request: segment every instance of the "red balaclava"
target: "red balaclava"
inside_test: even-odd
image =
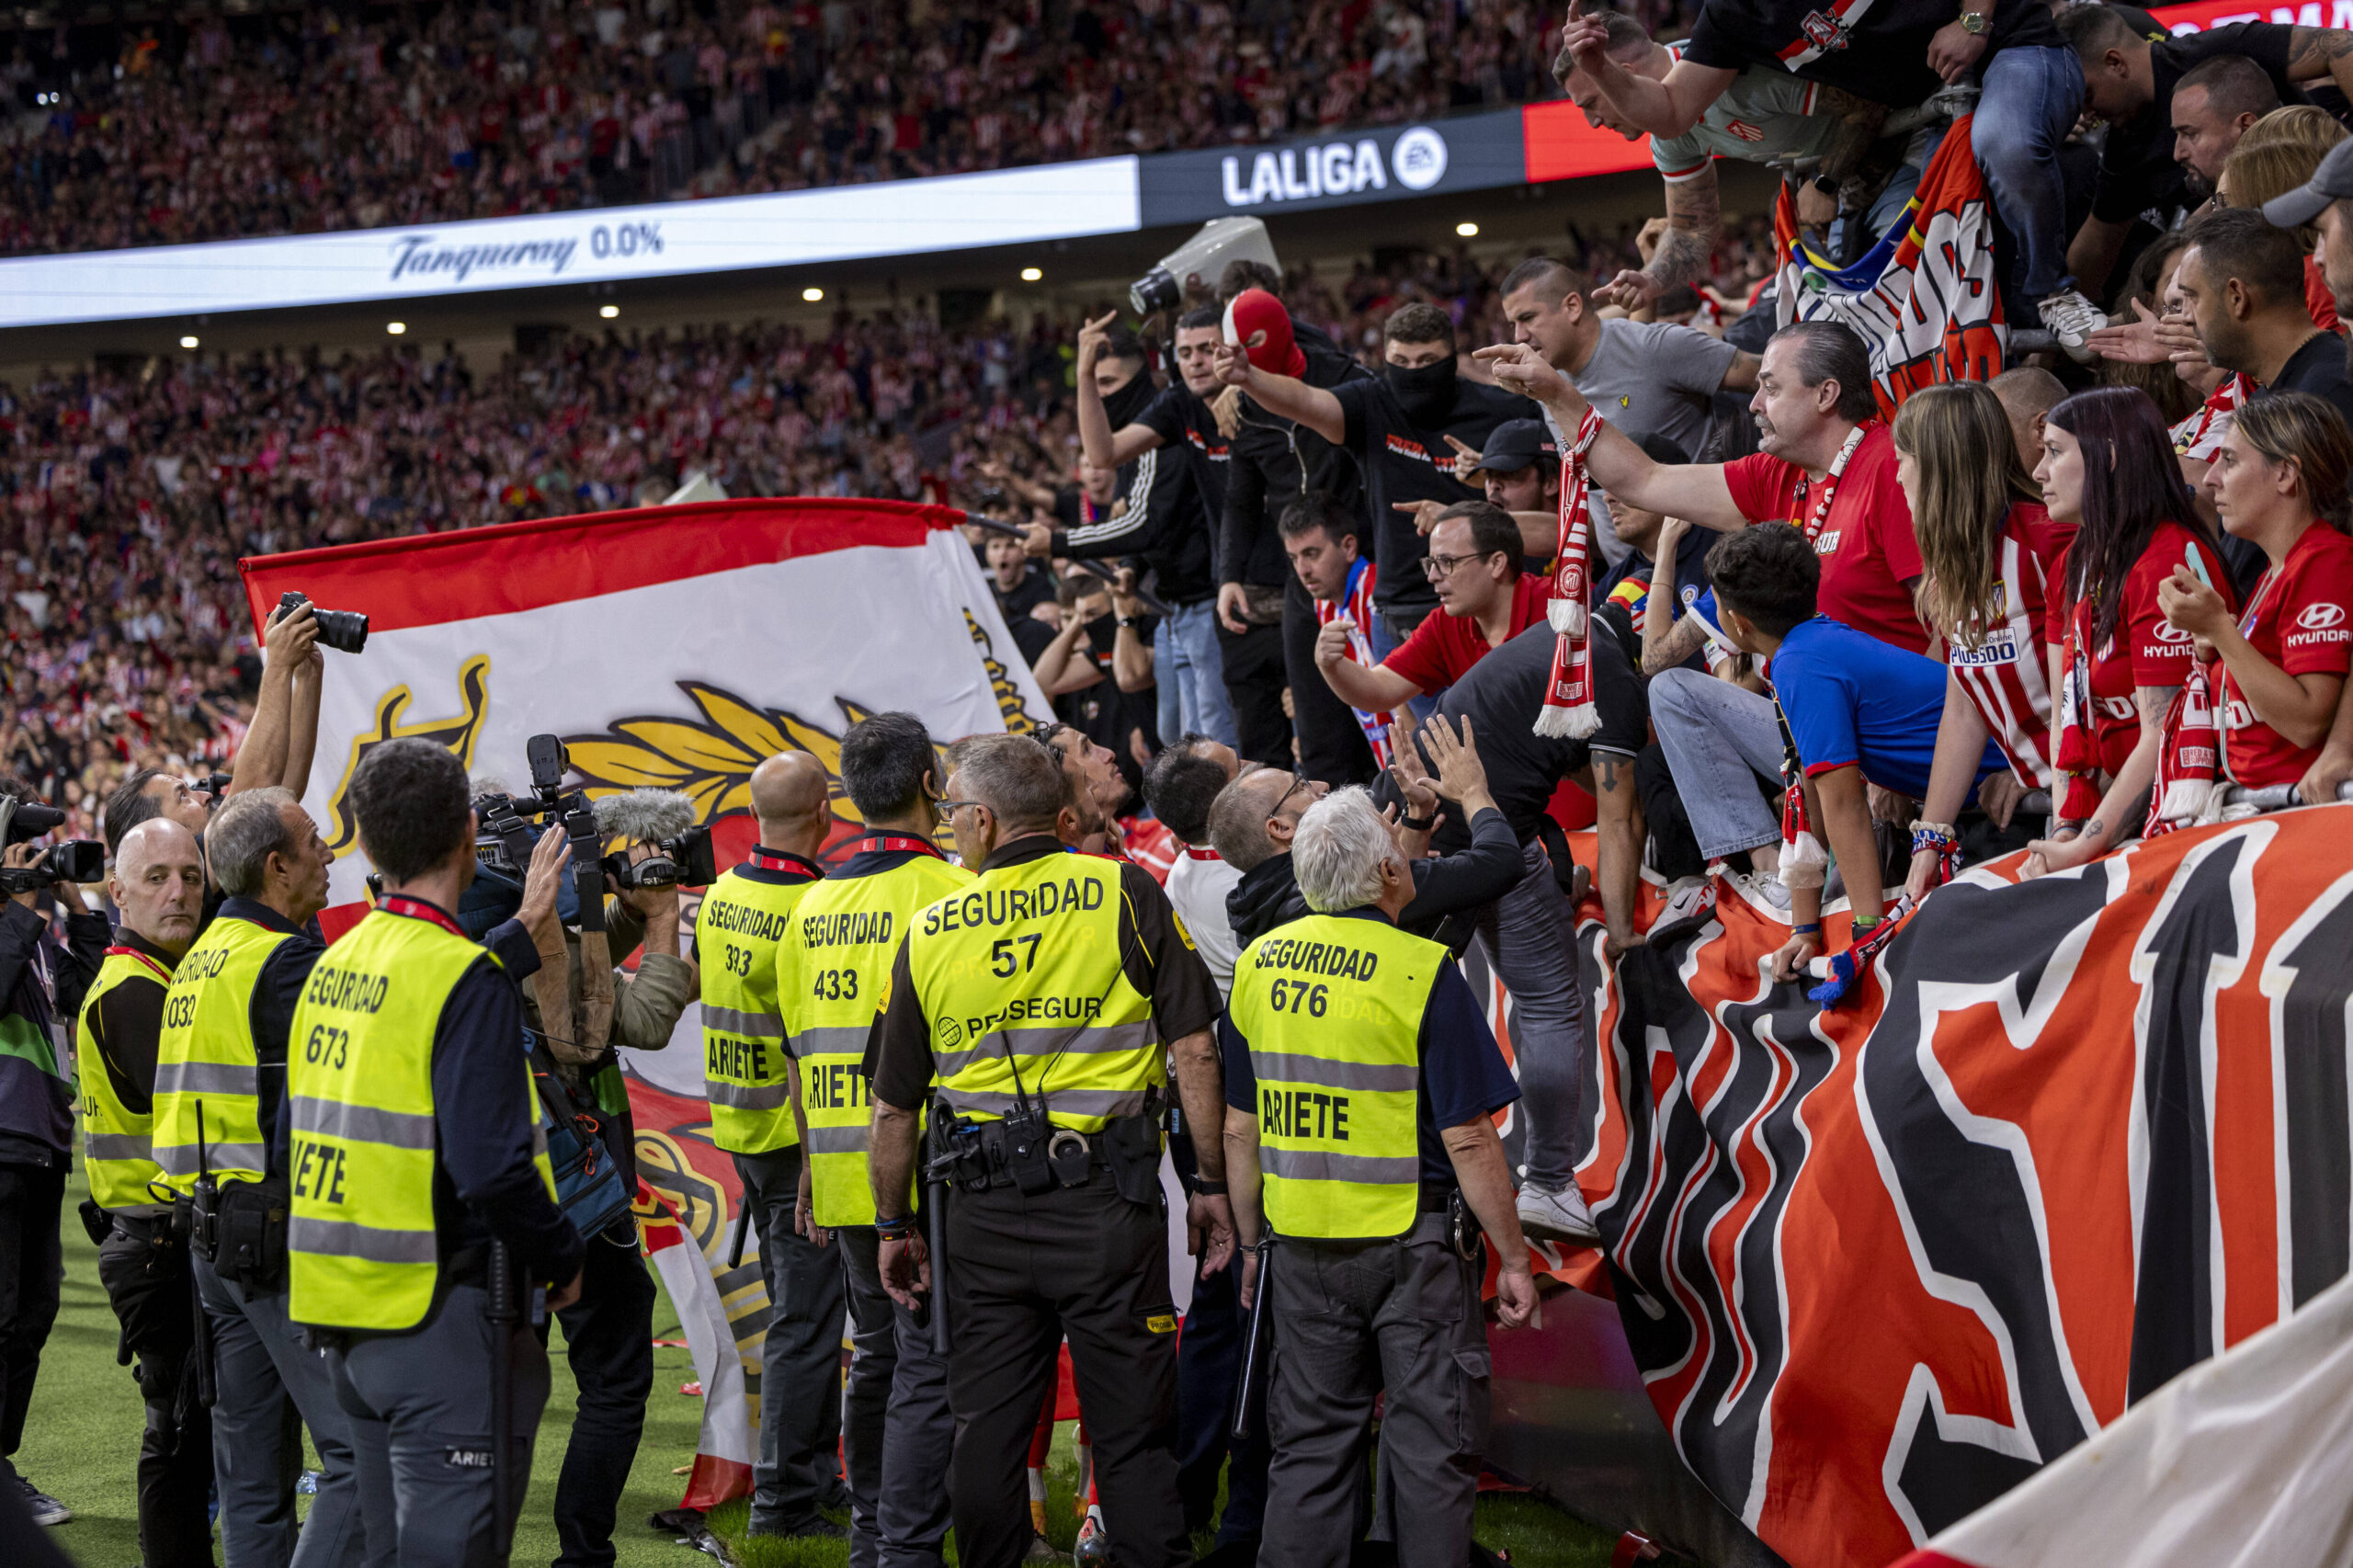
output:
[[[1250,289],[1237,295],[1225,310],[1222,333],[1227,343],[1244,347],[1252,365],[1257,369],[1295,378],[1302,377],[1306,365],[1304,354],[1295,344],[1291,322],[1283,304],[1267,290]]]

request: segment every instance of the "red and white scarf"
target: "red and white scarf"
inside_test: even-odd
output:
[[[1813,504],[1810,512],[1802,518],[1792,517],[1791,522],[1800,528],[1808,543],[1813,544],[1824,528],[1844,473],[1859,447],[1879,422],[1868,421],[1854,427],[1846,439],[1813,498]],[[1800,500],[1805,499],[1802,491]]]
[[[1604,423],[1598,412],[1588,406],[1563,457],[1552,594],[1546,613],[1558,639],[1543,705],[1532,726],[1535,734],[1581,740],[1597,733],[1600,722],[1593,686],[1589,642],[1591,627],[1586,603],[1590,587],[1591,525],[1586,457]]]
[[[2152,794],[2153,803],[2143,831],[2143,838],[2153,838],[2196,823],[2205,814],[2222,780],[2222,735],[2214,707],[2208,665],[2194,662],[2166,716]]]

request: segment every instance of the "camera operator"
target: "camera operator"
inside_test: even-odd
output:
[[[139,1539],[143,1568],[211,1568],[208,1503],[213,1482],[211,1422],[209,1408],[182,1389],[196,1338],[195,1306],[187,1240],[171,1222],[171,1205],[154,1200],[150,1185],[163,1176],[152,1155],[153,1098],[164,1006],[173,971],[197,937],[205,887],[201,852],[193,835],[177,822],[159,818],[136,825],[119,842],[108,893],[121,920],[78,1020],[76,1042],[89,1198],[82,1212],[98,1244],[98,1276],[121,1325],[118,1360],[138,1357],[137,1381],[147,1412],[137,1467]]]
[[[454,914],[476,867],[476,824],[461,765],[448,748],[418,737],[372,746],[354,772],[348,792],[362,852],[384,879],[380,905],[320,960],[291,1021],[304,1046],[287,1062],[294,1181],[290,1222],[290,1313],[324,1350],[327,1373],[365,1460],[369,1543],[383,1562],[480,1564],[506,1560],[514,1519],[499,1508],[503,1478],[525,1478],[550,1380],[528,1307],[538,1286],[557,1312],[578,1300],[584,1242],[552,1199],[553,1174],[540,1142],[529,1067],[517,1050],[522,1011],[497,959],[466,937]]]
[[[680,956],[678,886],[621,888],[606,873],[605,937],[613,998],[606,1040],[583,1040],[577,1023],[550,1032],[542,1006],[558,983],[568,988],[566,1017],[576,1021],[587,1015],[584,943],[576,921],[542,920],[532,929],[541,967],[523,987],[526,1021],[535,1034],[534,1069],[552,1075],[551,1090],[574,1115],[593,1118],[608,1156],[629,1191],[635,1187],[634,1136],[629,1099],[613,1049],[662,1050],[699,989],[696,967]],[[578,1299],[558,1313],[578,1392],[575,1415],[553,1499],[560,1568],[610,1563],[617,1505],[642,1435],[646,1400],[653,1387],[652,1317],[656,1290],[639,1252],[634,1223],[624,1217],[600,1234],[588,1236]],[[646,810],[659,815],[674,801],[681,820],[658,837],[692,826],[693,809],[684,797],[657,798]],[[623,850],[634,864],[654,853],[643,837],[624,835]],[[642,943],[645,950],[633,975],[616,965]],[[563,840],[551,830],[534,854],[534,871],[542,854]],[[517,911],[529,899],[529,884],[517,891]],[[481,916],[468,907],[460,917],[471,927]]]
[[[231,1562],[286,1561],[295,1552],[302,1565],[359,1562],[363,1545],[351,1419],[337,1402],[322,1358],[298,1342],[289,1314],[283,1222],[289,1185],[283,1140],[276,1137],[284,1107],[289,1039],[298,1001],[325,947],[310,922],[327,903],[329,853],[312,819],[284,789],[247,790],[221,807],[204,840],[210,870],[226,900],[173,971],[157,1051],[152,1152],[165,1180],[180,1198],[202,1200],[219,1215],[216,1237],[196,1237],[194,1269],[212,1342],[218,1399],[211,1412],[222,1546]],[[308,1517],[298,1523],[293,1498],[302,1462],[299,1437],[282,1418],[290,1396],[310,1431],[324,1470]]]
[[[87,911],[77,886],[60,881],[47,890],[66,913],[67,942],[61,948],[37,907],[40,890],[11,893],[0,909],[0,1486],[20,1486],[27,1505],[40,1523],[55,1525],[72,1517],[63,1506],[16,1474],[10,1460],[20,1444],[41,1352],[59,1310],[62,1266],[61,1211],[69,1165],[75,1094],[70,1069],[62,1059],[56,1020],[74,1018],[100,967],[108,930],[105,916]],[[17,870],[40,861],[43,852],[28,841],[8,845],[0,864]],[[14,776],[0,776],[0,794],[14,802],[32,802],[33,790]]]

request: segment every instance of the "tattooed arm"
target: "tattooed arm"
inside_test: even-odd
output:
[[[2340,91],[2353,97],[2353,30],[2301,27],[2290,28],[2288,72],[2290,81],[2308,82],[2328,76]]]
[[[1597,749],[1591,758],[1597,810],[1598,881],[1607,928],[1605,954],[1612,959],[1644,940],[1633,928],[1644,833],[1642,809],[1636,795],[1634,758]]]
[[[2034,842],[2027,866],[2030,875],[2039,862],[2044,871],[2058,871],[2088,862],[2125,841],[2138,837],[2145,818],[2145,798],[2153,785],[2164,737],[2164,722],[2178,687],[2138,687],[2134,693],[2141,721],[2140,735],[2131,754],[2116,773],[2092,818],[2075,837],[2064,840],[2047,839]]]
[[[1712,161],[1691,177],[1665,184],[1666,227],[1648,265],[1641,270],[1623,270],[1593,295],[1597,304],[1613,304],[1633,312],[1650,307],[1664,292],[1681,284],[1695,284],[1704,279],[1722,225],[1721,188]]]

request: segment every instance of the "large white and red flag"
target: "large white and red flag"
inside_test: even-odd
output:
[[[473,772],[528,787],[527,739],[551,733],[566,742],[575,780],[595,797],[645,786],[686,792],[715,836],[721,866],[738,862],[757,837],[748,814],[750,769],[784,749],[812,754],[834,779],[835,841],[854,835],[858,815],[837,786],[840,736],[868,712],[911,710],[941,744],[968,734],[1032,728],[1049,710],[950,509],[894,502],[784,500],[710,503],[523,523],[257,558],[241,563],[257,623],[288,590],[371,619],[364,653],[328,653],[315,761],[305,802],[332,848],[330,937],[364,913],[366,867],[346,798],[352,772],[372,745],[417,735],[449,745]],[[706,1389],[705,1420],[685,1505],[701,1508],[746,1489],[768,1305],[755,1237],[731,1268],[728,1240],[741,1192],[732,1160],[710,1142],[696,1007],[688,1007],[668,1052],[624,1052],[639,1172],[653,1196],[638,1204],[642,1240],[665,1280]]]

